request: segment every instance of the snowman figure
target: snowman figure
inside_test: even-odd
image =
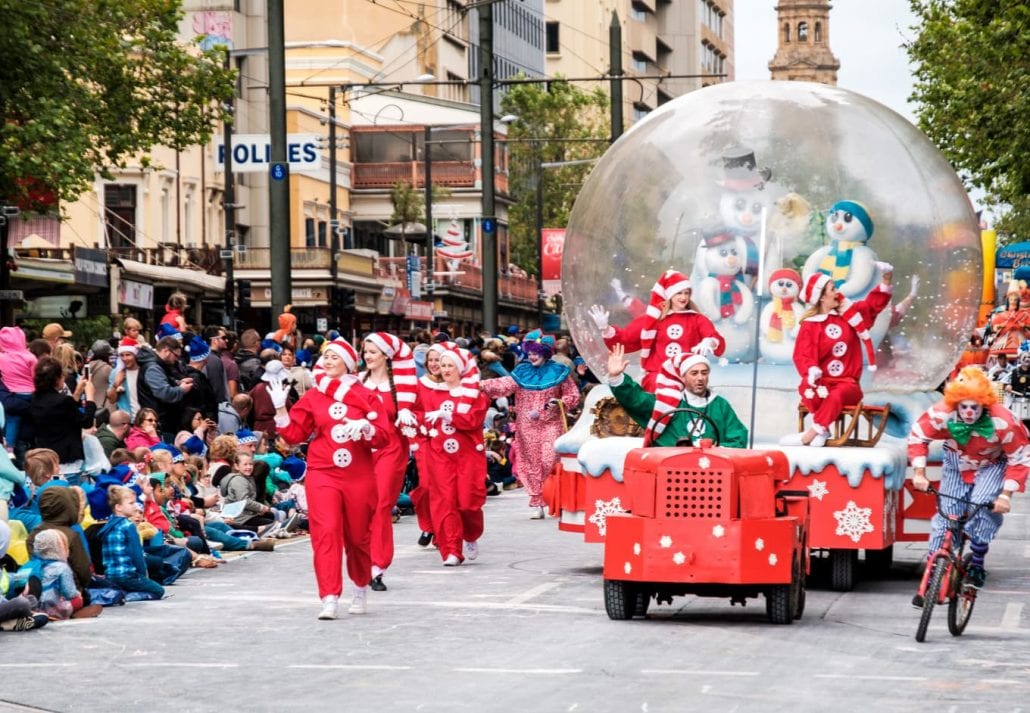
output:
[[[792,364],[795,340],[803,311],[798,299],[801,287],[801,277],[794,269],[784,268],[773,271],[768,280],[770,301],[762,310],[760,318],[759,348],[762,362],[770,364]]]
[[[744,271],[747,260],[747,245],[744,238],[725,229],[705,234],[699,259],[701,271],[704,275],[695,296],[695,302],[701,312],[711,320],[726,341],[726,350],[723,356],[730,361],[743,361],[753,356],[752,329],[748,324],[754,314],[754,299],[750,289],[744,280]]]
[[[863,299],[881,280],[882,276],[877,266],[878,256],[866,244],[873,235],[874,225],[867,209],[857,201],[841,200],[832,206],[826,218],[825,229],[830,239],[830,244],[817,250],[806,260],[802,275],[805,281],[814,273],[824,273],[833,280],[839,292],[853,301]]]

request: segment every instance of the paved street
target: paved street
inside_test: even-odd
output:
[[[890,579],[863,583],[847,595],[810,587],[804,619],[792,626],[774,626],[766,622],[764,601],[753,599],[745,610],[716,599],[681,598],[653,610],[648,620],[613,622],[604,614],[600,570],[602,548],[557,530],[555,520],[530,521],[521,490],[487,499],[487,527],[478,561],[445,570],[435,551],[418,548],[414,518],[404,518],[396,527],[399,556],[386,577],[390,591],[370,594],[369,614],[317,622],[318,605],[306,539],[269,554],[255,552],[212,571],[195,570],[170,589],[170,600],[107,609],[99,619],[52,624],[40,632],[2,635],[0,711],[393,711],[838,711],[1026,711],[1030,682],[1030,520],[1024,513],[1010,517],[990,556],[990,577],[963,638],[948,635],[945,608],[936,613],[925,645],[912,639],[919,614],[908,604],[916,584],[913,563],[922,546],[900,549]],[[1014,502],[1017,511],[1030,507],[1024,496]]]

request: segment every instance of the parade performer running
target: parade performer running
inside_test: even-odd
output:
[[[993,511],[981,509],[963,526],[971,544],[972,561],[968,571],[969,585],[982,588],[986,576],[984,561],[991,542],[1003,522],[1003,514],[1010,511],[1012,493],[1024,490],[1030,464],[1030,446],[1026,431],[1012,413],[998,403],[995,390],[983,371],[976,367],[966,367],[945,387],[943,400],[922,414],[914,425],[908,439],[908,453],[913,472],[912,482],[915,489],[925,491],[930,483],[926,476],[926,466],[929,444],[933,441],[944,441],[944,457],[941,480],[937,488],[942,495],[941,508],[946,513],[960,515],[967,509],[967,505],[951,498],[960,498],[977,503],[994,501]],[[945,519],[938,513],[932,519],[929,552],[934,553],[941,545],[946,527]]]
[[[289,387],[286,383],[270,383],[268,390],[276,409],[275,422],[280,436],[289,444],[303,443],[313,436],[308,448],[308,468],[305,482],[309,506],[309,517],[315,572],[322,604],[319,619],[335,619],[342,588],[342,557],[346,550],[347,572],[356,589],[349,613],[365,614],[367,589],[371,577],[370,526],[377,499],[377,491],[371,449],[387,447],[396,436],[378,397],[360,383],[352,373],[357,363],[357,354],[352,346],[338,337],[325,345],[313,375],[317,387],[306,392],[290,411],[286,409]]]

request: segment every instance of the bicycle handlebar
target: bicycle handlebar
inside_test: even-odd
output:
[[[941,511],[940,504],[940,498],[942,497],[974,507],[973,511],[967,511],[964,516],[957,516],[965,522],[977,513],[980,509],[987,508],[993,509],[996,501],[981,502],[979,503],[955,496],[942,493],[931,485],[927,488],[926,492],[935,496],[938,513],[946,518],[950,515]]]

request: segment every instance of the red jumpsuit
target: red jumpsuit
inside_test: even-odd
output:
[[[412,441],[415,447],[414,456],[418,473],[419,485],[411,491],[410,495],[420,530],[427,533],[433,533],[433,526],[430,495],[432,475],[427,457],[429,438],[420,430]],[[447,387],[440,382],[434,380],[427,375],[423,375],[419,380],[417,388],[419,394],[424,389],[446,391]]]
[[[371,579],[370,528],[377,497],[377,491],[371,449],[388,447],[393,436],[393,427],[377,396],[355,380],[339,402],[315,389],[308,390],[290,411],[290,423],[278,429],[279,435],[290,444],[303,443],[313,434],[308,450],[308,468],[305,480],[315,573],[320,597],[342,594],[342,558],[346,550],[348,576],[357,587],[367,586]],[[371,440],[347,441],[339,431],[345,420],[366,418],[374,428]]]
[[[812,413],[814,423],[826,430],[834,423],[844,408],[858,404],[864,395],[859,384],[863,367],[863,346],[856,330],[839,314],[833,312],[812,316],[802,321],[795,343],[793,357],[795,365],[802,379],[799,389],[802,402]],[[868,325],[873,324],[878,314],[890,303],[890,291],[876,289],[864,299],[853,304]],[[818,367],[823,372],[815,388],[807,382],[810,367]],[[825,396],[819,395],[819,388],[826,388]]]
[[[689,311],[682,313],[671,313],[655,323],[653,340],[648,355],[641,355],[641,366],[644,372],[641,384],[645,390],[654,393],[656,376],[665,360],[683,352],[689,352],[704,338],[714,338],[719,342],[714,350],[715,356],[721,356],[725,350],[725,341],[708,318],[697,312]],[[632,320],[625,328],[613,327],[614,335],[604,338],[605,345],[610,348],[617,344],[622,344],[627,354],[643,350],[642,335],[646,338],[649,326],[653,321],[647,314]]]
[[[378,496],[371,527],[371,560],[373,565],[381,570],[386,570],[392,562],[394,554],[394,545],[392,512],[403,488],[405,472],[409,456],[409,440],[401,434],[399,430],[393,427],[389,444],[374,451],[373,460]],[[398,411],[389,382],[379,385],[365,386],[376,394],[382,403],[382,409],[391,424],[395,423]]]
[[[487,398],[482,394],[477,394],[468,413],[459,413],[457,407],[460,399],[445,387],[441,389],[432,389],[419,382],[417,414],[426,439],[420,449],[425,451],[424,458],[430,473],[430,497],[434,536],[442,560],[453,554],[463,562],[463,541],[476,542],[483,533],[484,523],[482,508],[486,498],[486,461],[483,434],[483,424],[488,404]],[[442,409],[451,411],[453,415],[450,424],[438,419],[433,425],[424,420],[425,413]]]

